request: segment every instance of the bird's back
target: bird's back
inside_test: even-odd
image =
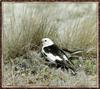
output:
[[[55,56],[60,56],[58,57],[64,58],[64,55],[66,55],[64,52],[55,45],[50,45],[52,46],[44,47],[44,51],[47,53],[51,53]]]

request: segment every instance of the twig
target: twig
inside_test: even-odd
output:
[[[14,76],[15,78],[14,73],[14,66],[13,68],[14,64],[14,63],[12,59],[10,57],[11,64],[11,68],[12,80],[13,81],[12,84],[13,86],[15,83]]]

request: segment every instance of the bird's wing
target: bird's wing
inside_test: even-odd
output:
[[[64,51],[59,48],[57,47],[59,46],[53,45],[49,46],[44,48],[44,49],[46,53],[50,53],[51,55],[51,53],[55,56],[57,56],[61,58],[63,60],[56,59],[55,62],[59,65],[67,67],[65,68],[69,68],[74,71],[75,71],[74,65],[72,61],[68,59],[67,55],[64,53]],[[66,59],[67,57],[67,61]]]
[[[59,46],[53,45],[49,46],[44,48],[44,49],[46,53],[51,53],[55,56],[60,56],[58,57],[65,58],[62,56],[66,55],[67,58],[67,56],[62,50],[57,47]]]
[[[68,59],[67,55],[65,54],[63,50],[62,50],[56,45],[52,45],[44,48],[45,52],[50,53],[51,53],[56,56],[59,56],[62,60],[62,62],[68,65],[68,64],[73,65],[72,61]],[[67,60],[67,64],[66,62]]]
[[[63,60],[62,59],[62,64],[65,64],[66,67],[71,69],[74,70],[76,70],[74,68],[74,64],[70,59],[69,61],[68,57],[63,50],[59,49],[59,52]],[[65,60],[64,56],[65,57],[66,56],[68,60]],[[58,48],[56,45],[55,46]],[[63,56],[62,57],[62,55],[63,55]]]

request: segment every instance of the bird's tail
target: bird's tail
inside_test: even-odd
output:
[[[71,74],[75,76],[77,73],[76,71],[71,70]]]
[[[69,68],[71,72],[71,74],[75,76],[77,74],[76,69],[72,66],[71,65],[66,67],[65,67],[67,71],[69,69],[67,67],[69,67]]]
[[[76,75],[77,73],[75,69],[70,67],[71,73],[72,75]]]

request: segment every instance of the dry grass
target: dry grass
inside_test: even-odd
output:
[[[94,62],[88,61],[89,63],[93,63],[88,65],[85,60],[84,62],[83,62],[81,67],[79,67],[78,62],[76,67],[77,69],[77,75],[75,76],[73,76],[69,73],[71,72],[63,71],[60,69],[51,68],[46,65],[45,66],[45,62],[42,57],[41,59],[40,56],[38,53],[31,51],[30,50],[27,54],[27,56],[25,55],[11,60],[15,60],[15,61],[7,63],[6,62],[3,66],[4,70],[4,77],[3,81],[4,79],[3,85],[10,86],[26,86],[30,85],[41,86],[45,85],[46,86],[66,86],[77,87],[75,86],[80,87],[81,86],[87,87],[92,86],[90,87],[96,86],[97,82],[96,69],[95,71],[96,67],[96,64]],[[77,67],[78,65],[78,69]]]
[[[96,69],[97,47],[97,23],[96,4],[90,3],[84,4],[76,3],[70,4],[72,3],[49,3],[51,4],[45,3],[46,4],[38,3],[19,3],[3,3],[3,56],[3,74],[4,78],[3,81],[3,85],[35,85],[62,86],[96,86],[97,82],[96,81],[97,73]],[[52,39],[59,47],[72,50],[83,50],[83,52],[81,55],[85,60],[82,61],[82,65],[83,66],[79,67],[78,74],[77,76],[72,76],[69,74],[71,73],[63,72],[59,69],[58,70],[53,68],[52,69],[45,65],[43,60],[39,55],[40,45],[41,39],[44,37],[48,37]],[[74,61],[76,65],[80,64],[79,60],[74,60]]]

